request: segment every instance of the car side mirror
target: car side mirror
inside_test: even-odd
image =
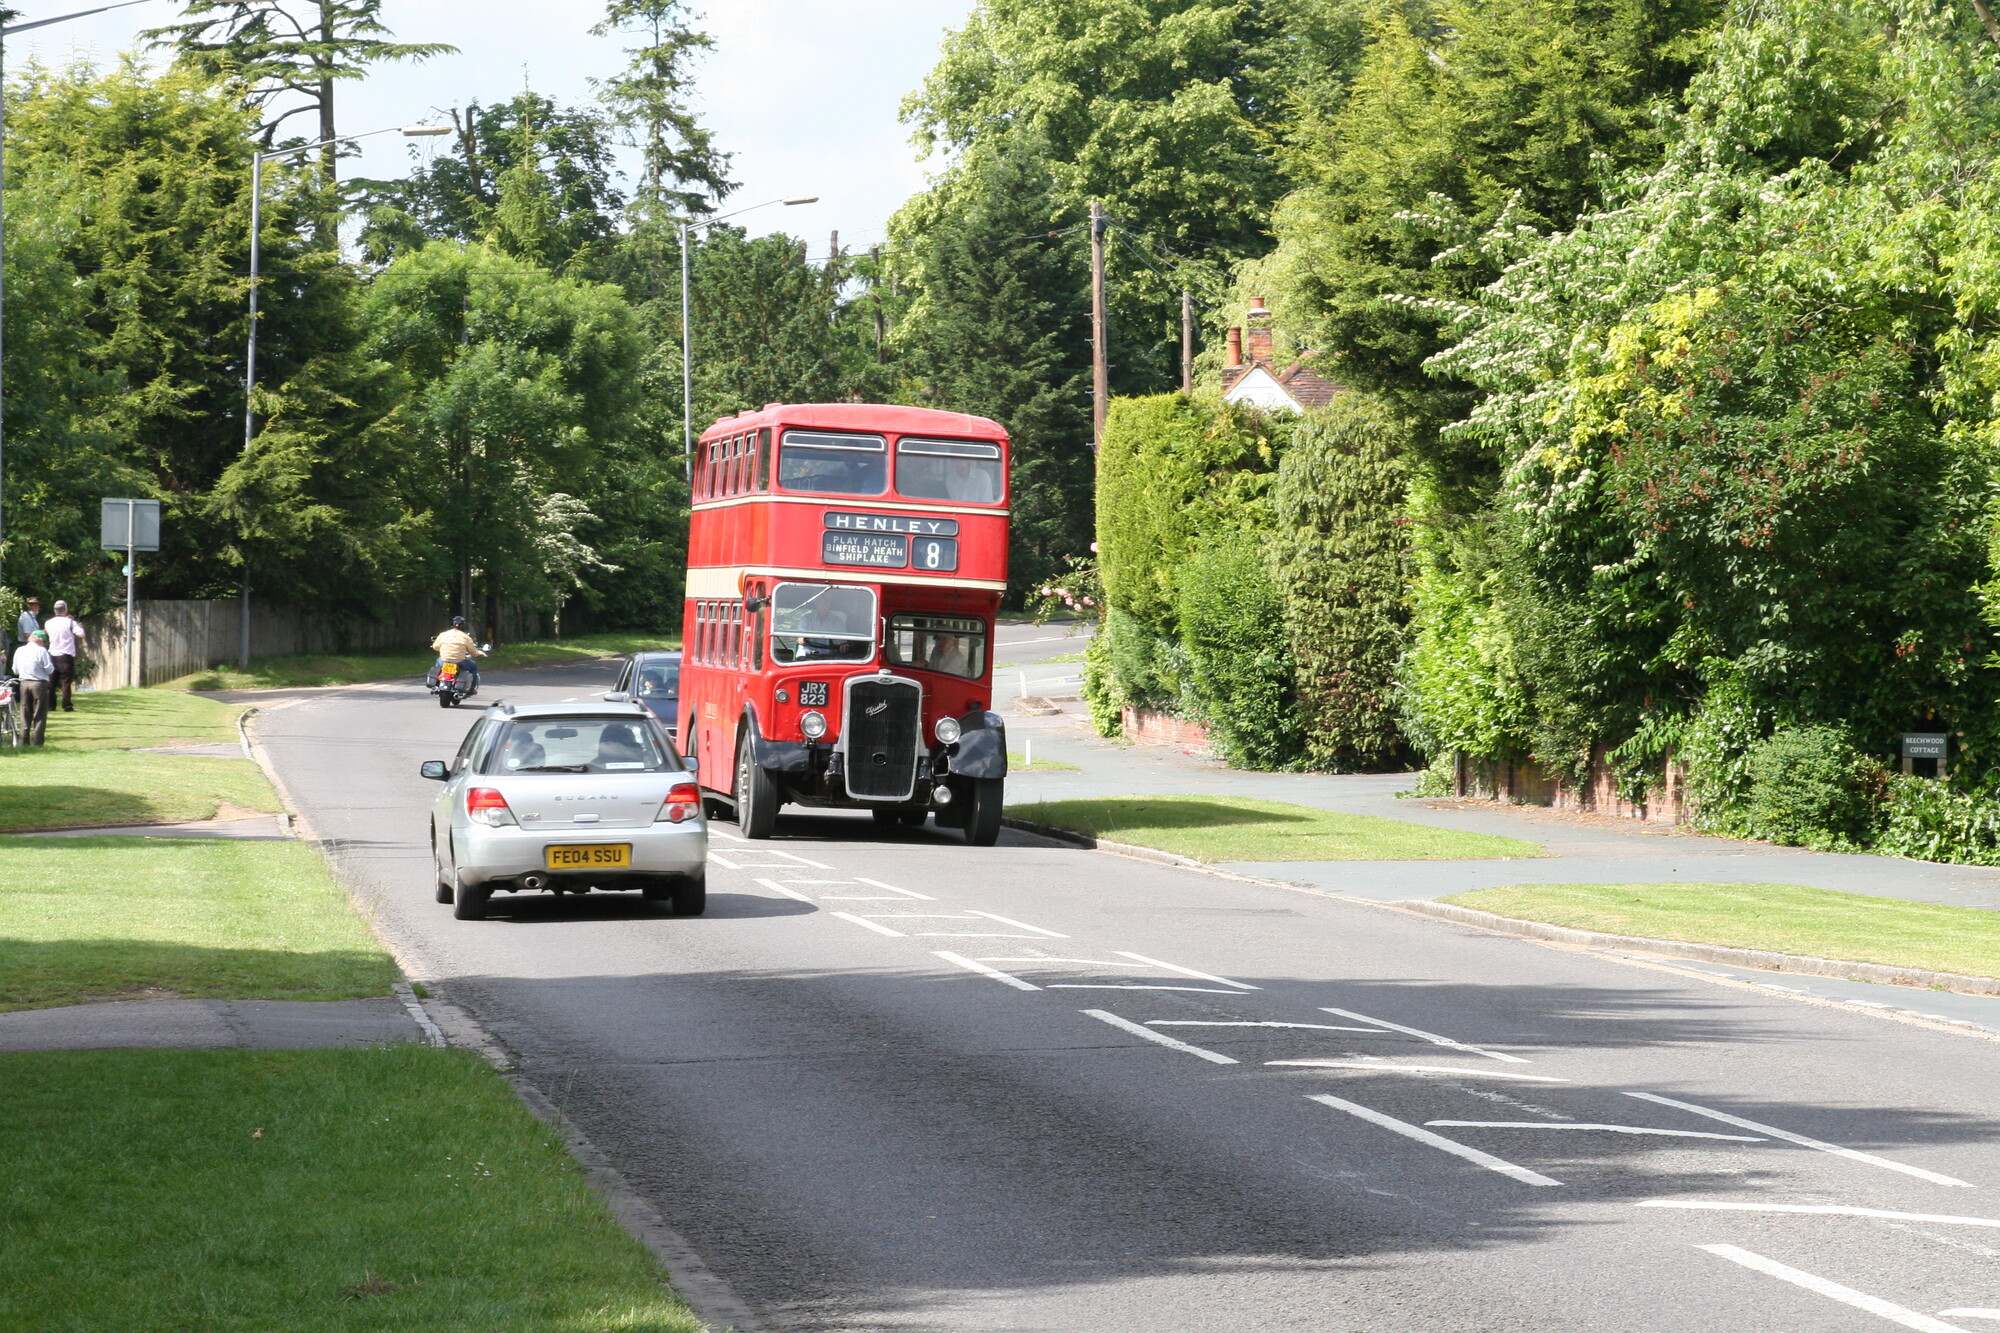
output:
[[[423,761],[420,770],[421,776],[427,779],[439,781],[445,781],[448,777],[448,767],[444,761],[437,760]]]
[[[616,703],[629,701],[629,693],[613,690],[602,695],[603,701]]]

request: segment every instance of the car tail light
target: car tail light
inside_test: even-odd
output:
[[[654,822],[679,823],[699,817],[702,805],[698,787],[692,783],[682,783],[673,787],[668,794]]]
[[[517,821],[503,794],[497,789],[480,787],[469,789],[466,796],[466,808],[468,816],[472,821],[492,826],[514,826]]]

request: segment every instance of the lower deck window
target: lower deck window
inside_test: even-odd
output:
[[[808,662],[866,662],[874,657],[877,607],[873,590],[851,585],[781,583],[774,589],[771,600],[771,656],[776,663],[787,665]]]

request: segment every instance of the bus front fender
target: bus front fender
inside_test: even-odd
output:
[[[770,740],[763,737],[754,711],[746,711],[742,725],[751,742],[753,763],[768,772],[791,773],[809,772],[811,765],[811,747],[808,743]]]
[[[978,779],[1001,779],[1007,774],[1007,745],[1004,719],[996,712],[975,709],[960,717],[960,738],[949,762],[952,775]]]

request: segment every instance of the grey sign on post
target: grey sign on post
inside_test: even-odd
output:
[[[1947,756],[1947,735],[1943,733],[1904,733],[1901,738],[1901,757],[1906,759],[1921,758],[1944,760]]]
[[[101,501],[101,547],[113,551],[158,552],[160,537],[160,502],[156,500],[106,498]]]

